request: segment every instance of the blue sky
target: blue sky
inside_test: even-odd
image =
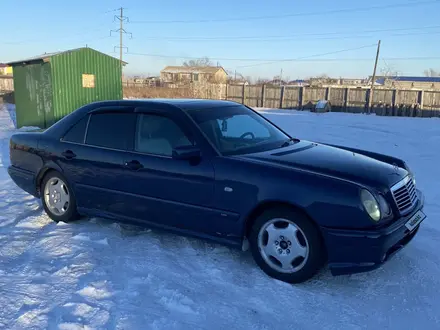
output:
[[[120,0],[94,1],[89,0],[63,1],[38,1],[2,0],[2,26],[9,30],[0,38],[0,62],[88,45],[118,58],[119,52],[113,48],[119,44],[118,34],[109,37],[110,30],[119,28],[118,22],[113,20],[113,16],[119,12],[111,11],[122,6],[130,20],[124,27],[134,35],[132,39],[125,38],[124,46],[128,47],[128,54],[124,54],[124,58],[129,64],[124,71],[129,74],[143,74],[156,75],[165,65],[180,65],[188,57],[208,57],[232,72],[236,71],[246,76],[269,78],[282,72],[284,78],[294,79],[323,74],[339,77],[366,77],[372,73],[377,41],[382,40],[378,74],[383,70],[396,71],[401,75],[422,75],[424,70],[430,68],[440,69],[440,24],[438,20],[440,1],[418,0],[371,0],[367,2],[315,0],[303,1],[275,0],[271,1],[227,0],[216,2],[196,0],[124,1]],[[272,62],[272,60],[299,58],[303,61]],[[430,59],[397,60],[396,58],[409,58],[434,57]],[[212,20],[209,22],[162,22],[177,21]],[[353,9],[388,6],[380,9],[356,10]],[[247,19],[247,17],[273,16],[265,19]],[[404,7],[393,6],[403,3],[418,4]],[[169,57],[138,55],[134,54],[155,54]],[[343,52],[338,51],[356,48],[360,49]],[[232,59],[249,59],[240,62]],[[328,53],[324,56],[314,56]]]

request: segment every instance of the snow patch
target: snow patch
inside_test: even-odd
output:
[[[103,299],[111,297],[112,295],[109,291],[107,287],[105,282],[101,282],[99,283],[95,283],[89,286],[87,286],[77,292],[79,294],[86,297],[97,299]]]
[[[176,290],[158,289],[158,293],[161,297],[159,301],[166,307],[171,310],[180,312],[185,313],[197,314],[193,307],[194,305],[194,301],[182,294]]]
[[[92,240],[92,238],[84,234],[78,234],[74,236],[73,235],[72,239],[85,242],[90,242],[99,244],[104,245],[108,245],[108,239],[106,238],[101,239],[97,240]]]
[[[84,234],[80,234],[73,236],[72,239],[86,242],[90,242],[91,241],[90,237]]]

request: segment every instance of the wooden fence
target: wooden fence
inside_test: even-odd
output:
[[[389,89],[374,89],[370,101],[370,89],[358,88],[314,87],[278,86],[271,86],[267,85],[257,86],[249,85],[245,86],[241,85],[227,85],[225,99],[235,101],[253,107],[261,107],[287,109],[312,109],[314,104],[321,100],[328,100],[331,104],[332,111],[359,113],[370,111],[379,115],[406,116],[435,117],[440,117],[440,91],[407,90]]]
[[[371,112],[379,115],[402,116],[440,117],[440,91],[391,89],[375,88],[370,99],[370,89],[366,88],[324,87],[305,87],[291,86],[257,85],[208,84],[198,85],[190,84],[184,87],[151,87],[139,83],[129,87],[124,86],[124,97],[163,97],[170,98],[182,96],[196,98],[224,99],[234,101],[253,107],[259,107],[285,109],[312,109],[319,100],[328,100],[331,105],[332,111],[342,112],[359,113]],[[179,93],[184,91],[188,93]]]
[[[124,97],[132,98],[141,97],[164,97],[168,98],[181,97],[223,99],[235,101],[249,106],[256,107],[287,109],[311,109],[320,100],[328,100],[331,104],[332,111],[357,113],[372,112],[380,115],[403,116],[440,117],[440,90],[408,90],[375,88],[370,99],[370,89],[362,88],[320,87],[308,87],[261,85],[192,84],[187,86],[174,88],[162,87],[153,87],[143,84],[136,84],[132,86],[127,83],[124,87]],[[11,76],[0,76],[0,92],[13,91],[13,81]]]

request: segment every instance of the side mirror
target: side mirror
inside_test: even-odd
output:
[[[201,158],[201,150],[196,146],[191,146],[193,145],[189,146],[179,146],[174,148],[172,152],[172,157],[173,159],[184,160],[188,160],[197,159]]]

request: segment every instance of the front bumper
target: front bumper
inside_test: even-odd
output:
[[[424,208],[424,195],[418,190],[419,199],[418,203],[412,212],[406,216],[401,218],[384,228],[373,230],[349,230],[322,228],[322,231],[327,248],[328,258],[328,263],[330,270],[333,275],[339,275],[357,273],[369,271],[379,267],[410,242],[418,232],[420,223],[410,232],[404,224],[415,214]]]

